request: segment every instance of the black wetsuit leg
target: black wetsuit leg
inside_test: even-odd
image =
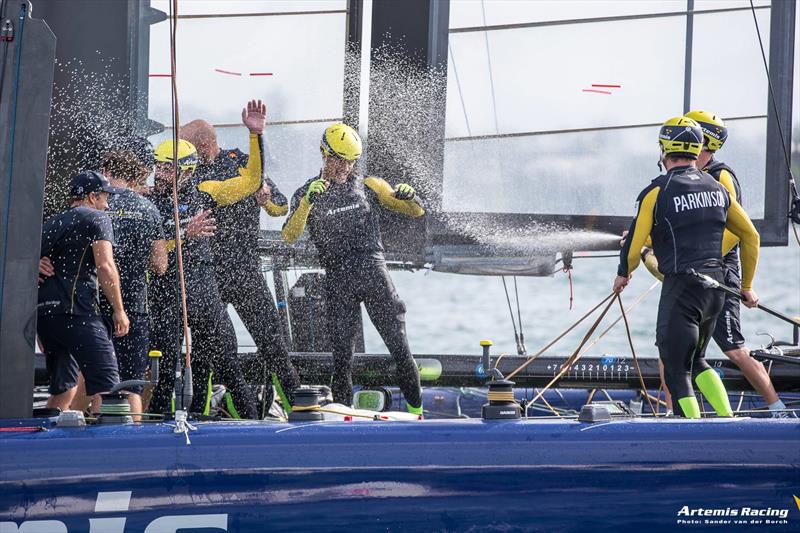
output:
[[[408,343],[405,324],[405,305],[398,295],[384,262],[365,264],[360,272],[364,294],[364,303],[371,320],[387,347],[394,360],[397,374],[397,383],[409,405],[415,407],[421,406],[422,401],[419,371],[414,360]]]
[[[293,391],[300,387],[300,378],[289,357],[289,353],[281,331],[280,320],[275,303],[267,282],[257,265],[243,265],[216,272],[222,301],[233,306],[255,342],[260,358],[269,377],[274,373],[278,378],[289,402],[293,404]]]
[[[724,295],[720,291],[704,288],[693,275],[671,275],[665,277],[658,309],[656,343],[659,350],[659,355],[664,365],[664,376],[667,387],[673,397],[673,407],[676,415],[684,415],[678,400],[695,395],[692,382],[693,377],[710,368],[705,359],[705,352],[711,337],[716,320],[724,301]],[[722,273],[707,274],[716,280],[722,281]]]
[[[332,393],[335,402],[347,405],[352,405],[353,396],[352,363],[354,343],[360,310],[359,286],[355,275],[348,269],[326,270],[324,288],[325,286],[328,330],[332,347],[333,365]]]
[[[231,394],[236,409],[240,418],[257,419],[256,401],[250,386],[246,381],[238,359],[237,341],[234,327],[219,294],[213,271],[210,266],[202,265],[187,273],[186,279],[189,311],[189,323],[193,346],[192,366],[194,397],[191,411],[203,413],[205,407],[210,372],[213,372],[213,382],[224,384]]]
[[[723,352],[728,352],[745,346],[745,339],[741,330],[740,311],[740,300],[730,295],[726,295],[722,310],[718,316],[713,333],[713,337],[716,343]],[[726,268],[724,283],[728,286],[738,290],[741,288],[741,281],[740,276],[737,270],[730,268]]]

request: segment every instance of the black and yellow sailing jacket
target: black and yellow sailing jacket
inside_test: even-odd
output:
[[[250,154],[246,167],[240,168],[236,176],[223,180],[211,180],[198,183],[195,179],[178,193],[178,208],[182,233],[190,219],[201,211],[234,204],[251,195],[262,186],[262,165],[263,143],[261,135],[250,134]],[[184,264],[188,266],[196,263],[213,264],[214,260],[210,237],[183,240],[183,248]],[[174,250],[176,235],[171,190],[163,194],[155,194],[150,198],[157,207],[163,218],[168,250]],[[168,271],[174,271],[176,264],[175,254],[170,253]]]
[[[746,213],[736,201],[732,199],[726,188],[708,174],[690,166],[679,166],[653,180],[638,196],[636,204],[637,213],[631,225],[626,243],[621,252],[618,274],[627,277],[640,263],[640,251],[650,236],[659,265],[658,269],[664,275],[686,274],[693,270],[700,272],[722,271],[723,257],[735,244],[735,240],[727,238],[723,243],[723,234],[726,228],[741,241],[743,278],[742,289],[751,289],[759,254],[759,235]]]
[[[391,185],[381,178],[352,175],[342,184],[331,182],[328,189],[317,197],[313,205],[304,198],[310,183],[317,180],[319,176],[310,179],[294,193],[291,203],[291,213],[284,225],[282,233],[285,240],[291,243],[298,239],[308,226],[311,241],[316,247],[321,265],[327,269],[335,268],[353,259],[368,258],[383,259],[383,248],[377,209],[381,207],[403,215],[416,218],[424,215],[424,210],[416,198],[411,200],[397,200]]]
[[[737,178],[733,170],[724,163],[716,160],[712,158],[703,170],[719,181],[727,190],[732,200],[737,201],[741,206],[743,202],[741,187]],[[739,272],[739,247],[737,243],[724,257],[724,263],[727,269]],[[734,236],[726,237],[726,242],[728,238],[738,241]]]
[[[217,230],[212,240],[212,247],[215,265],[223,270],[237,264],[259,265],[258,245],[261,208],[252,194],[235,203],[215,208],[214,215],[217,225]],[[213,181],[224,181],[241,174],[248,164],[248,155],[237,149],[222,149],[212,163],[198,166],[195,175],[198,182]],[[288,209],[288,201],[264,171],[261,180],[271,188],[271,199],[264,208],[269,215],[274,217],[287,215]]]

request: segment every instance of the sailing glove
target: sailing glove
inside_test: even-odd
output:
[[[317,179],[312,182],[309,186],[305,195],[305,198],[309,203],[313,205],[317,196],[320,194],[324,193],[327,188],[327,184],[325,180],[321,179]]]
[[[413,200],[415,196],[415,192],[414,188],[407,184],[398,184],[395,190],[394,196],[399,200]]]

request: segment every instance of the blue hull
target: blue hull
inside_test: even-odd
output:
[[[800,422],[750,419],[701,421],[641,420],[593,424],[554,420],[508,422],[458,421],[280,424],[251,422],[198,424],[189,445],[167,425],[104,426],[25,433],[0,433],[0,532],[13,531],[23,522],[25,532],[170,532],[193,526],[201,531],[331,531],[359,529],[365,531],[574,531],[675,530],[680,519],[701,521],[694,529],[704,529],[703,520],[770,520],[747,528],[762,531],[800,531],[800,512],[792,497],[800,494]],[[763,516],[691,517],[677,514],[685,507],[758,512]],[[732,523],[716,530],[734,529]]]

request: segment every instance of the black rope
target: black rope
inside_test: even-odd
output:
[[[791,163],[789,154],[787,150],[783,129],[778,110],[773,86],[764,48],[753,0],[750,0],[751,13],[752,13],[766,75],[771,100],[781,142],[781,146],[789,176],[789,181],[790,191],[792,195],[792,203],[788,216],[791,220],[793,224],[800,224],[800,198],[791,168]]]

